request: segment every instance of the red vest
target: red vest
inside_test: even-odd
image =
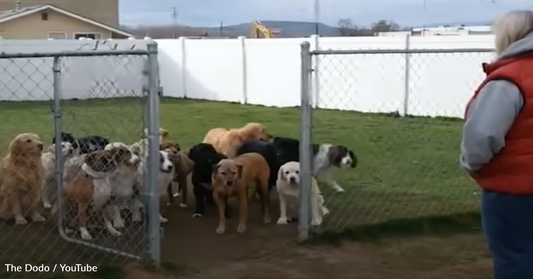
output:
[[[484,189],[505,193],[522,195],[533,194],[533,53],[529,53],[509,59],[504,59],[491,64],[483,64],[483,69],[487,75],[486,79],[480,85],[467,105],[465,115],[465,119],[472,102],[487,82],[494,80],[507,80],[515,84],[521,90],[524,101],[524,105],[507,134],[505,140],[505,145],[499,153],[495,155],[489,163],[480,170],[471,174],[479,186]]]

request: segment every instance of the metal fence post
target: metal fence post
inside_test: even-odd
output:
[[[410,83],[410,58],[411,54],[408,52],[410,49],[410,40],[411,36],[408,34],[407,36],[406,34],[405,48],[406,52],[405,53],[405,59],[404,86],[404,90],[403,109],[402,116],[407,116],[409,108]]]
[[[181,37],[179,38],[182,56],[181,59],[181,71],[182,69],[181,76],[182,88],[183,94],[183,98],[187,98],[187,91],[188,73],[187,58],[186,43],[186,39],[185,37]]]
[[[159,153],[159,86],[158,63],[157,57],[158,53],[157,44],[147,44],[148,55],[146,72],[148,83],[146,92],[147,96],[148,138],[149,147],[145,178],[145,189],[147,189],[148,202],[147,207],[148,227],[149,249],[149,255],[156,265],[159,265],[161,260],[161,235],[159,201],[158,186],[157,188],[158,179]]]
[[[241,52],[242,74],[242,87],[243,99],[243,103],[246,104],[248,103],[248,73],[247,62],[246,41],[246,37],[240,35],[239,39],[241,48]]]
[[[312,110],[313,102],[310,87],[310,78],[312,70],[312,60],[309,41],[301,43],[301,102],[300,115],[301,119],[300,128],[300,164],[301,162],[300,179],[299,213],[298,240],[303,241],[309,238],[310,220],[310,193],[312,174],[312,160],[311,153],[312,137]]]
[[[312,68],[314,68],[313,73],[313,84],[312,88],[313,92],[313,105],[316,109],[320,107],[320,86],[319,71],[320,65],[319,56],[314,56],[314,65],[312,65]],[[319,50],[320,49],[319,42],[319,38],[320,38],[318,34],[312,36],[314,39],[314,44],[315,50]]]
[[[61,96],[61,62],[60,57],[56,56],[53,59],[52,73],[53,71],[53,106],[52,106],[55,143],[55,154],[62,154],[62,145],[61,147],[62,138],[61,134],[62,130]],[[63,198],[62,191],[63,193],[63,172],[64,160],[63,156],[57,156],[55,163],[55,181],[57,197],[57,219],[58,231],[63,238],[69,238],[64,231],[64,215],[65,217]]]

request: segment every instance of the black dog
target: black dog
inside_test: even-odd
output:
[[[279,161],[281,165],[288,162],[294,161],[299,162],[300,153],[299,140],[291,138],[279,137],[274,137],[272,143],[276,152]],[[318,145],[313,145],[313,149],[318,149]]]
[[[102,150],[111,142],[107,138],[100,136],[94,135],[96,136],[88,136],[79,138],[75,138],[71,133],[65,132],[61,132],[61,142],[70,142],[75,150],[79,151],[80,154],[87,154],[98,150]],[[56,139],[54,136],[52,143],[55,143]]]
[[[278,159],[277,152],[275,147],[273,143],[265,141],[260,141],[252,140],[244,142],[242,146],[237,150],[237,156],[242,154],[249,153],[258,153],[262,155],[267,162],[270,168],[269,186],[271,190],[276,184],[278,171],[282,164]]]
[[[195,212],[192,217],[202,217],[205,212],[206,203],[215,207],[215,203],[213,198],[211,186],[212,182],[212,170],[214,165],[218,164],[219,161],[227,158],[226,156],[217,152],[211,144],[201,143],[192,147],[189,151],[188,156],[194,163],[192,176],[193,190],[195,197]]]

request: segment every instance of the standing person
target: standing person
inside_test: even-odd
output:
[[[481,211],[484,234],[494,262],[494,279],[533,279],[533,31],[533,12],[528,10],[510,12],[497,19],[492,26],[494,35],[497,58],[493,63],[482,65],[487,77],[475,92],[466,109],[460,160],[461,166],[466,169],[482,190],[481,199]]]

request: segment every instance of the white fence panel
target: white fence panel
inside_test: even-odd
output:
[[[436,54],[411,54],[406,72],[406,54],[363,54],[322,56],[315,59],[317,73],[313,85],[318,86],[315,102],[319,107],[331,109],[354,110],[365,112],[403,112],[406,87],[408,96],[407,113],[412,115],[461,117],[464,105],[483,76],[481,64],[495,59],[493,53],[456,53]],[[286,107],[300,105],[300,43],[306,40],[314,44],[314,38],[285,39],[224,39],[204,40],[180,38],[173,40],[157,40],[159,51],[160,76],[165,96],[238,102],[271,106]],[[67,70],[69,75],[68,84],[63,84],[65,98],[87,99],[94,95],[105,96],[105,92],[98,91],[108,87],[97,83],[117,83],[117,88],[139,88],[139,81],[129,74],[134,69],[144,67],[134,58],[131,65],[124,62],[112,64],[113,60],[97,57],[89,59],[73,59]],[[37,58],[23,61],[0,59],[0,101],[49,100],[52,95],[52,58]],[[336,37],[319,39],[319,50],[405,49],[407,45],[404,37]],[[91,50],[97,41],[0,40],[0,52],[10,53],[17,52],[29,53],[83,50]],[[408,48],[413,49],[454,49],[493,48],[493,36],[467,36],[437,37],[410,37]],[[98,50],[109,50],[116,44],[118,49],[143,48],[147,42],[143,40],[116,40],[99,42]]]

